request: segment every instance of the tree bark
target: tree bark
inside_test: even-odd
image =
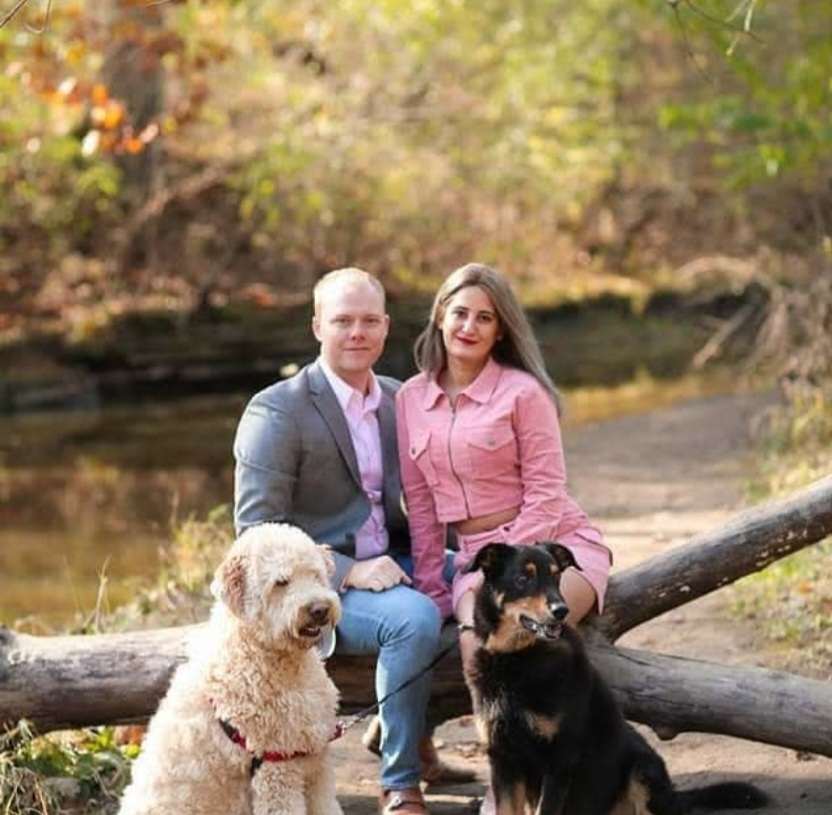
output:
[[[596,645],[589,648],[592,661],[612,689],[627,719],[650,725],[662,739],[671,739],[682,732],[700,732],[719,733],[832,757],[832,683],[809,679],[791,674],[764,669],[724,665],[604,645]]]
[[[636,625],[737,579],[832,533],[832,478],[827,478],[788,499],[742,514],[721,530],[612,577],[605,614],[582,625],[593,662],[611,686],[628,718],[653,726],[664,738],[690,730],[721,733],[832,756],[832,684],[757,668],[733,667],[612,647],[609,642]],[[143,721],[152,715],[176,666],[185,659],[186,638],[197,626],[90,636],[37,637],[0,629],[0,725],[27,718],[42,732],[98,724]],[[375,703],[372,657],[335,657],[327,666],[341,694],[345,714]],[[458,651],[454,650],[435,669],[429,717],[435,722],[471,711],[462,677]],[[442,636],[446,644],[454,641],[455,628],[449,625]]]

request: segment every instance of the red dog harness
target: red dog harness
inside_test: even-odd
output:
[[[259,767],[265,762],[280,762],[308,756],[312,754],[307,751],[284,752],[278,751],[266,751],[260,755],[252,754],[252,761],[249,775],[253,777]],[[245,737],[226,720],[218,719],[219,723],[227,737],[233,742],[249,752]],[[334,741],[343,735],[344,729],[342,723],[337,721],[334,732],[328,741]]]

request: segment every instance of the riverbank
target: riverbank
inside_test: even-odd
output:
[[[206,310],[192,315],[170,310],[113,315],[69,333],[39,329],[17,339],[0,341],[0,414],[22,414],[40,410],[93,409],[105,405],[146,400],[173,399],[196,394],[253,392],[311,360],[318,353],[310,328],[310,304],[293,303],[266,308],[253,306]],[[563,387],[622,384],[642,370],[657,378],[670,379],[682,375],[722,321],[761,295],[754,287],[738,292],[686,293],[659,290],[643,302],[612,294],[528,310],[552,376]],[[411,348],[430,311],[430,301],[390,299],[391,333],[378,369],[402,379],[414,372]]]
[[[182,549],[171,540],[188,517],[203,519],[217,506],[228,505],[233,487],[232,441],[237,421],[250,394],[241,393],[122,405],[60,413],[38,412],[24,416],[0,417],[0,485],[5,499],[0,504],[0,571],[6,575],[0,603],[0,621],[37,634],[57,633],[96,613],[132,601],[141,585],[155,585],[169,555]],[[565,389],[565,424],[568,433],[588,422],[645,412],[693,398],[728,392],[735,386],[735,374],[728,370],[710,370],[706,373],[667,380],[653,378],[645,371],[620,386]]]

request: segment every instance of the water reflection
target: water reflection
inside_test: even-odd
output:
[[[7,624],[23,616],[35,615],[44,628],[65,622],[77,612],[87,615],[96,605],[101,570],[108,574],[108,600],[114,605],[129,598],[132,577],[156,574],[160,547],[166,545],[173,520],[193,513],[201,516],[216,505],[229,502],[232,489],[231,447],[235,425],[246,399],[246,395],[207,399],[194,398],[172,404],[150,405],[84,413],[43,414],[2,420],[0,431],[0,622]]]
[[[27,629],[46,631],[64,625],[79,613],[87,616],[96,606],[101,570],[107,570],[109,604],[114,605],[129,599],[137,578],[151,578],[158,572],[160,548],[167,544],[173,519],[195,514],[200,518],[216,505],[231,502],[233,475],[231,448],[235,426],[248,394],[114,408],[88,413],[41,414],[0,420],[0,624],[27,618]],[[641,411],[689,397],[728,390],[731,383],[725,375],[691,376],[669,382],[658,381],[643,372],[631,383],[610,388],[577,389],[566,393],[567,426],[628,413]]]

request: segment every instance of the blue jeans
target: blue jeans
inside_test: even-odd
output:
[[[347,655],[378,655],[376,670],[376,694],[379,699],[405,682],[429,664],[438,651],[442,621],[437,607],[430,598],[407,586],[399,585],[381,592],[349,589],[341,595],[342,615],[337,628],[336,653]],[[425,716],[430,694],[431,673],[429,672],[383,704],[379,713],[381,725],[381,785],[384,790],[417,787],[420,780],[419,740],[425,735]],[[409,556],[396,556],[397,563],[409,574],[413,573]]]

